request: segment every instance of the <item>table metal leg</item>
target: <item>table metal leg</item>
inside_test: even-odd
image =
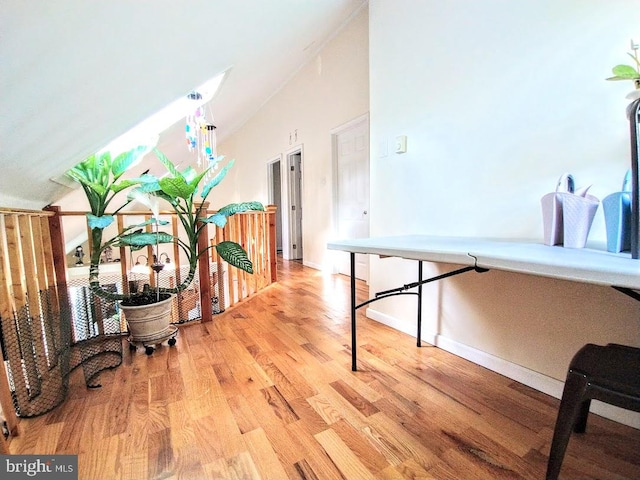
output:
[[[356,304],[356,290],[355,253],[349,251],[350,255],[351,295],[351,334],[352,362],[352,371],[357,371],[356,320],[356,310],[371,303],[393,296],[400,295],[418,295],[417,330],[417,346],[421,348],[422,310],[422,302],[423,284],[439,280],[473,270],[479,273],[488,271],[488,269],[476,266],[468,266],[440,275],[423,280],[423,261],[418,261],[418,281],[400,287],[379,292],[375,294],[375,298],[371,298],[359,304]],[[417,291],[409,292],[405,290],[417,288]]]
[[[356,302],[356,286],[355,263],[355,253],[350,252],[350,265],[351,287],[351,332],[352,354],[352,371],[357,371],[356,342],[356,311],[357,307]]]
[[[419,260],[418,265],[418,283],[419,281],[418,290],[417,318],[417,347],[421,347],[421,338],[422,316],[422,304],[423,266],[423,262]]]

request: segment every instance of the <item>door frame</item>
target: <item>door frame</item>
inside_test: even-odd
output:
[[[296,216],[300,216],[302,221],[303,206],[299,205],[294,216],[292,215],[293,193],[289,187],[292,181],[290,168],[291,157],[299,153],[300,155],[300,193],[301,203],[303,203],[304,181],[304,172],[303,168],[304,162],[304,149],[302,144],[298,144],[284,152],[283,159],[285,163],[281,163],[282,199],[283,204],[282,213],[282,252],[284,260],[290,260],[296,258],[293,247],[294,240],[292,237]],[[304,239],[304,228],[302,228],[302,233],[301,244]],[[282,167],[284,164],[284,174],[282,174]],[[304,251],[303,244],[301,246],[303,253]]]
[[[269,205],[276,205],[274,187],[275,189],[273,170],[275,164],[279,164],[280,174],[280,183],[279,187],[280,201],[276,214],[277,218],[276,220],[277,244],[279,239],[280,252],[284,247],[283,237],[284,217],[285,209],[283,205],[283,194],[285,191],[283,185],[283,155],[280,154],[267,161],[268,198]],[[278,234],[280,237],[278,240]]]

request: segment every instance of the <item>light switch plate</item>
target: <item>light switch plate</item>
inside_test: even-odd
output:
[[[407,149],[407,137],[403,135],[402,136],[398,136],[396,137],[395,146],[395,153],[406,153]]]

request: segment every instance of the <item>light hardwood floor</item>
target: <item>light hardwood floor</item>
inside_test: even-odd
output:
[[[100,375],[101,389],[86,389],[79,372],[74,373],[68,401],[47,415],[21,421],[21,435],[10,440],[11,453],[78,454],[80,479],[387,479],[443,478],[450,479],[543,479],[559,401],[431,346],[416,348],[413,338],[359,316],[359,372],[350,371],[349,278],[326,275],[295,262],[279,262],[279,282],[207,323],[181,327],[176,347],[161,346],[152,356],[126,350],[123,366]],[[640,479],[640,431],[591,415],[586,434],[572,436],[560,478]],[[360,284],[358,296],[365,300],[368,291]]]

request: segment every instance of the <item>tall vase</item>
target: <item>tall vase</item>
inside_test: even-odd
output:
[[[627,114],[630,126],[631,156],[631,172],[632,178],[631,201],[631,221],[630,244],[631,255],[633,259],[640,259],[640,200],[639,196],[640,182],[640,172],[638,162],[640,155],[640,134],[639,130],[640,120],[640,95],[627,107]],[[640,79],[636,81],[636,85],[639,89],[635,91],[640,93]]]
[[[172,303],[173,299],[172,295],[167,295],[165,299],[153,304],[136,306],[127,306],[120,304],[130,331],[130,341],[135,342],[139,342],[145,345],[151,345],[162,341],[170,337],[174,330],[170,324]]]

